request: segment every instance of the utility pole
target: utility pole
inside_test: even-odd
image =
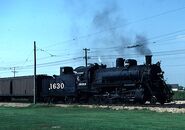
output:
[[[14,78],[15,76],[15,74],[19,72],[14,69],[17,67],[14,67],[10,68],[14,70],[10,71],[14,73]]]
[[[34,41],[34,91],[33,89],[34,93],[34,98],[33,103],[36,104],[36,87],[37,89],[36,83],[37,85],[36,80],[36,41]]]
[[[86,48],[85,48],[83,49],[85,52],[85,57],[84,55],[85,62],[86,68],[87,66],[87,60],[90,58],[87,56],[87,52],[91,50]]]

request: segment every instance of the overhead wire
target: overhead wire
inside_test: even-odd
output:
[[[63,41],[55,43],[45,47],[46,48],[53,47],[60,44],[68,43],[73,42],[80,39],[88,38],[92,36],[97,35],[101,33],[106,32],[111,30],[115,30],[119,28],[123,28],[125,25],[124,23],[124,25],[116,26],[112,27],[99,31],[92,33],[90,33],[86,35],[80,36],[73,38],[72,38],[68,40]],[[148,20],[161,16],[171,13],[177,12],[185,9],[185,6],[182,7],[170,10],[165,11],[154,15],[143,18],[133,21],[127,23],[126,25],[130,25],[133,24]]]
[[[67,59],[55,61],[43,63],[41,63],[37,65],[38,68],[48,66],[53,66],[58,65],[62,63],[66,63],[67,62],[76,60],[83,59],[83,57],[76,57],[74,58]],[[174,55],[185,54],[185,49],[181,49],[179,50],[160,51],[154,52],[153,51],[153,55],[156,56],[165,56]],[[102,58],[106,58],[104,59],[108,58],[109,59],[114,58],[120,56],[124,56],[122,55],[115,55],[111,54],[113,55],[109,55],[93,56],[93,55],[89,57],[93,58],[91,59],[100,57]],[[28,65],[24,66],[16,66],[17,69],[31,68],[34,66],[32,65]],[[13,67],[0,67],[0,71],[4,70],[8,70],[12,68]],[[143,56],[136,53],[132,53],[134,54],[129,54],[129,56]]]
[[[128,25],[131,24],[147,20],[157,17],[171,13],[176,12],[182,10],[184,10],[185,8],[185,7],[180,7],[182,8],[179,8],[171,10],[166,11],[152,16],[147,17],[133,21],[134,22],[129,22]],[[51,46],[55,46],[57,44],[66,43],[70,42],[83,38],[89,37],[93,35],[99,34],[100,33],[105,32],[109,30],[120,28],[121,26],[117,27],[112,27],[107,30],[105,30],[98,32],[94,32],[96,33],[89,34],[82,36],[78,37],[68,40],[61,42],[59,42],[55,44],[49,45]],[[150,38],[148,39],[150,40],[160,38],[160,37],[164,37],[176,34],[182,32],[184,32],[185,30],[185,29],[180,29],[182,30],[177,30],[177,31],[161,35]],[[56,57],[56,55],[54,55],[43,49],[39,48],[38,48],[39,50],[49,54],[52,57]],[[103,48],[106,49],[115,49],[120,47],[119,45],[118,47],[114,46],[114,47]],[[28,60],[30,56],[30,54],[29,55],[26,59],[24,63],[25,64]],[[103,49],[101,48],[93,48],[96,49]],[[174,39],[170,39],[168,40],[172,40]],[[32,51],[31,53],[33,53],[33,49]],[[6,69],[8,68],[4,68],[2,69]],[[89,52],[92,53],[94,52]],[[157,42],[159,42],[158,40]],[[47,47],[49,47],[48,45]],[[9,68],[11,68],[10,66]],[[18,69],[18,66],[17,67]]]
[[[23,64],[24,66],[26,64],[33,53],[34,50],[32,50],[27,57]]]
[[[167,41],[176,40],[178,39],[175,37],[179,36],[176,34],[183,32],[185,32],[185,29],[180,29],[182,30],[179,30],[172,32],[156,36],[152,37],[147,39],[147,41],[152,41],[153,39],[153,42],[148,42],[148,44],[154,44],[152,45],[156,44],[159,44],[159,42]],[[96,52],[98,52],[98,50],[107,49],[107,50],[111,49],[109,50],[116,49],[117,49],[121,47],[122,48],[128,48],[126,44],[126,46],[118,45],[120,46],[105,47],[99,48],[95,47],[97,48],[90,48],[95,50],[97,51],[93,51]],[[185,38],[185,33],[179,35],[184,35],[179,38]],[[92,50],[90,53],[94,53],[93,52]],[[143,42],[147,42],[145,41],[140,41]],[[137,43],[132,43],[135,44],[139,44]]]
[[[151,55],[158,56],[173,55],[185,54],[185,49],[178,49],[180,50],[175,50],[161,51],[153,52],[153,54]],[[121,55],[116,55],[112,54],[111,55],[107,55],[93,56],[90,57],[94,58],[98,58],[99,57],[104,58],[108,58],[115,57],[113,58],[120,56],[124,56],[120,54]],[[133,54],[128,54],[128,56],[142,56],[144,55],[140,55],[137,53],[131,53]]]

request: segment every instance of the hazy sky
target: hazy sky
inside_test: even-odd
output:
[[[0,64],[0,76],[2,77],[13,76],[13,66],[17,72],[16,75],[33,75],[33,42],[37,41],[37,54],[38,74],[47,74],[51,75],[55,74],[59,74],[59,66],[73,66],[75,67],[84,65],[84,55],[83,48],[89,48],[90,50],[88,54],[91,58],[88,62],[93,63],[98,61],[109,65],[107,66],[115,66],[115,61],[116,57],[132,58],[136,58],[140,64],[144,63],[144,55],[151,53],[153,56],[153,62],[161,61],[162,67],[165,73],[165,78],[168,83],[178,83],[185,86],[185,17],[185,0],[0,0]],[[139,43],[142,42],[142,48],[127,48],[129,45],[130,47]]]

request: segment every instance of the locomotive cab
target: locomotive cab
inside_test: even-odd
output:
[[[77,83],[78,89],[90,89],[90,88],[92,84],[95,79],[95,74],[96,70],[100,68],[101,67],[105,67],[103,68],[107,67],[103,65],[99,66],[99,65],[95,63],[96,64],[91,64],[90,66],[86,67],[83,66],[79,67],[76,68],[75,71],[77,78]]]
[[[89,75],[88,72],[89,68],[81,66],[82,67],[79,67],[75,69],[75,73],[77,77],[77,83],[78,89],[87,89],[87,87],[89,83],[89,77],[88,79]]]

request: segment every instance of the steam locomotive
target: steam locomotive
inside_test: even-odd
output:
[[[155,104],[157,102],[163,104],[172,100],[173,94],[171,90],[166,84],[163,77],[163,71],[161,70],[160,63],[152,64],[152,56],[146,56],[146,63],[142,65],[137,65],[137,61],[133,59],[129,59],[125,60],[122,58],[117,58],[116,63],[116,67],[108,68],[107,69],[106,65],[92,64],[86,67],[82,66],[74,69],[71,67],[60,67],[60,75],[58,76],[36,75],[36,100],[40,102],[52,102],[75,103],[82,103],[101,104],[134,102],[143,104],[147,101],[150,101],[151,104]],[[33,99],[33,76],[22,76],[24,77],[6,78],[0,78],[0,100],[9,100],[20,98]]]

